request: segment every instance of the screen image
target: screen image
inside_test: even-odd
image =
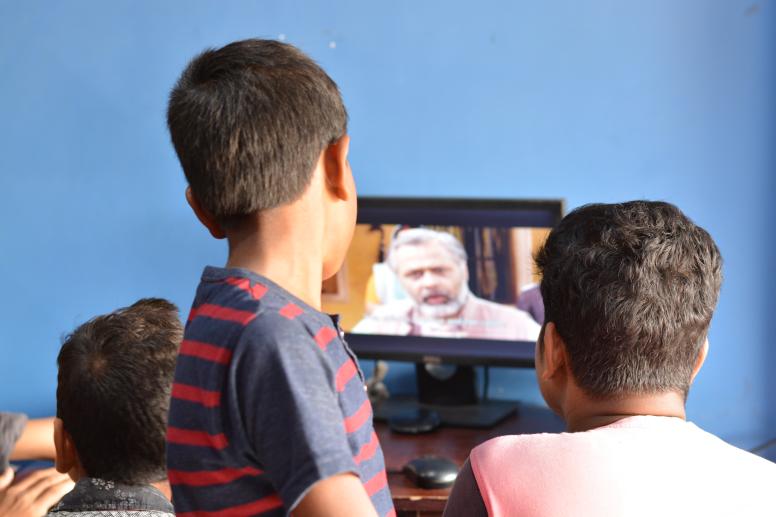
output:
[[[358,224],[342,271],[324,284],[324,310],[340,314],[343,329],[352,334],[529,341],[537,340],[543,318],[543,310],[532,256],[549,234],[549,228],[415,225],[387,224]]]
[[[338,315],[349,345],[360,358],[387,359],[420,363],[449,363],[531,367],[534,363],[534,347],[544,319],[544,312],[533,257],[562,216],[563,202],[559,200],[507,200],[416,198],[378,198],[360,197],[357,222],[349,250],[339,273],[324,282],[322,290],[323,311]]]

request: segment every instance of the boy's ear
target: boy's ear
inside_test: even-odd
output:
[[[708,354],[709,347],[709,343],[708,338],[706,338],[700,351],[693,370],[691,377],[691,382],[694,380],[703,365]]]
[[[63,421],[59,418],[54,418],[54,432],[55,456],[55,466],[58,472],[63,473],[69,473],[73,471],[77,465],[77,453],[71,437],[64,428]]]
[[[350,196],[354,195],[351,188],[352,182],[350,167],[348,160],[348,156],[350,139],[348,135],[344,135],[335,142],[329,145],[323,152],[323,163],[327,190],[338,199],[345,201],[349,200]]]
[[[553,322],[547,322],[544,328],[544,331],[542,335],[543,343],[542,357],[544,362],[544,367],[542,371],[542,377],[547,380],[555,377],[565,372],[568,364],[567,358],[566,347]]]
[[[208,230],[213,237],[217,239],[222,239],[226,237],[225,233],[214,217],[200,204],[190,187],[187,186],[185,194],[186,200],[198,219]]]

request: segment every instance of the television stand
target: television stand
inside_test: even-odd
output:
[[[494,400],[488,400],[466,405],[445,405],[421,403],[416,397],[408,396],[404,397],[399,396],[387,399],[374,406],[374,419],[380,421],[386,421],[396,417],[406,416],[421,409],[432,410],[438,414],[442,425],[453,427],[476,428],[490,428],[518,411],[518,401]]]

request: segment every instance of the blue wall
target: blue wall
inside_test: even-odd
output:
[[[770,266],[776,262],[769,202],[776,191],[776,2],[694,0],[514,2],[508,0],[363,2],[359,1],[97,1],[51,2],[20,0],[0,3],[0,241],[4,296],[0,297],[0,380],[0,408],[44,414],[54,410],[55,360],[61,336],[88,318],[150,295],[169,297],[187,311],[202,264],[224,262],[225,249],[196,224],[183,199],[185,184],[164,128],[166,94],[188,59],[204,48],[251,36],[286,38],[319,60],[340,85],[351,114],[352,161],[361,193],[375,195],[564,197],[570,207],[593,201],[613,201],[644,197],[674,201],[716,238],[725,258],[725,285],[711,332],[711,355],[688,400],[690,418],[736,444],[751,446],[776,434],[776,353],[770,343],[776,285]],[[494,373],[492,393],[538,399],[530,371],[505,370]]]

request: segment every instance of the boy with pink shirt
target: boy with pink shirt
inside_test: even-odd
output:
[[[629,203],[588,205],[571,212],[550,235],[538,255],[546,317],[536,350],[536,373],[544,400],[567,422],[567,433],[498,437],[474,449],[455,484],[444,516],[604,516],[775,515],[776,464],[735,448],[685,420],[686,395],[708,352],[707,332],[720,289],[722,261],[718,249],[707,232],[690,221],[676,206],[661,202],[634,201]]]

